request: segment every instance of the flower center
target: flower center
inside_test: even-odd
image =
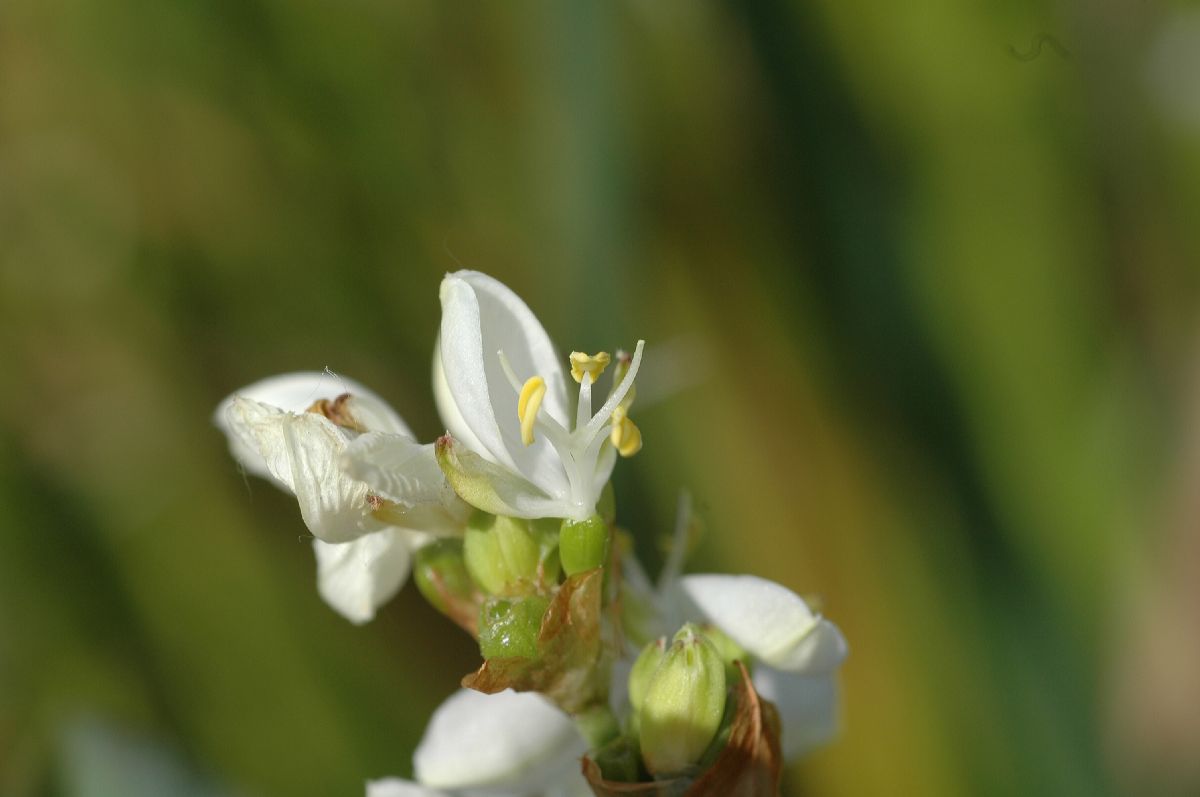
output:
[[[633,384],[640,364],[645,341],[639,341],[632,357],[618,352],[612,389],[598,412],[592,414],[592,388],[595,380],[614,358],[605,351],[592,355],[574,351],[570,356],[571,374],[580,385],[575,423],[569,429],[553,417],[539,413],[548,386],[541,375],[534,375],[521,382],[503,351],[497,353],[504,372],[518,398],[517,413],[523,445],[533,444],[535,430],[543,434],[558,454],[570,483],[571,497],[585,517],[594,510],[596,494],[602,485],[594,485],[601,451],[607,439],[621,456],[633,456],[642,446],[641,433],[628,417],[628,408],[633,399]]]

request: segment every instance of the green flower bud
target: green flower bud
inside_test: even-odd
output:
[[[486,601],[480,609],[478,642],[483,659],[494,659],[518,657],[536,659],[538,655],[537,642],[542,619],[549,605],[549,598],[532,595],[524,597],[509,599],[494,598]]]
[[[413,571],[417,588],[428,602],[444,614],[449,614],[453,609],[451,603],[472,602],[475,589],[465,564],[462,538],[440,538],[420,548],[416,553]]]
[[[599,515],[594,515],[584,521],[562,520],[559,539],[559,554],[564,572],[569,576],[603,566],[607,562],[609,543],[609,527]]]
[[[631,670],[628,681],[629,701],[635,713],[639,712],[642,705],[651,680],[665,656],[667,647],[665,636],[650,642],[642,649]]]
[[[494,516],[477,510],[468,522],[464,538],[464,557],[466,567],[474,581],[486,592],[493,595],[519,595],[532,592],[538,580],[540,546],[531,533],[528,522],[524,520],[505,516]]]
[[[652,774],[660,777],[681,773],[699,761],[719,730],[725,709],[726,695],[725,666],[717,650],[694,625],[687,624],[677,633],[647,685],[639,713],[641,751],[647,767]]]

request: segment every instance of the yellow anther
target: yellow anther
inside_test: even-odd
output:
[[[571,375],[577,383],[581,383],[585,373],[590,374],[593,385],[611,361],[610,355],[606,352],[601,352],[590,356],[585,353],[575,351],[568,356],[571,366]]]
[[[622,457],[630,457],[637,453],[642,448],[642,436],[640,430],[628,416],[626,407],[618,406],[612,416],[612,424],[610,436],[611,442]]]
[[[527,446],[534,442],[533,431],[539,409],[547,389],[543,378],[539,376],[533,376],[526,381],[519,395],[517,412],[521,427],[521,435],[522,443]]]

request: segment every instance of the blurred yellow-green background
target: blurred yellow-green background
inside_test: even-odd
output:
[[[788,795],[1075,795],[1200,793],[1200,315],[1200,11],[1159,2],[920,3],[887,7],[859,0],[462,4],[400,0],[11,0],[0,16],[0,795],[360,795],[364,778],[407,773],[427,715],[477,661],[473,644],[407,589],[368,626],[351,627],[317,598],[312,554],[294,500],[240,473],[209,417],[224,394],[271,373],[327,367],[375,387],[428,440],[440,432],[428,380],[441,274],[465,265],[499,276],[527,300],[565,351],[649,344],[637,414],[646,449],[617,469],[620,515],[652,562],[682,487],[693,491],[708,533],[691,567],[760,574],[820,598],[850,639],[841,740],[788,771]]]

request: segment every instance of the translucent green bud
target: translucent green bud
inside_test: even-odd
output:
[[[716,648],[697,627],[688,623],[677,633],[647,685],[639,713],[641,751],[647,767],[657,777],[684,772],[701,758],[720,728],[726,701],[725,666]]]
[[[444,614],[450,613],[452,609],[451,603],[471,602],[476,589],[465,565],[463,540],[458,538],[440,538],[424,546],[417,551],[414,564],[414,579],[420,592],[428,602]]]
[[[665,656],[667,647],[666,637],[661,637],[648,643],[641,651],[630,672],[628,683],[630,703],[635,712],[640,711],[651,680]]]
[[[528,521],[504,516],[494,516],[478,510],[468,522],[464,538],[464,556],[466,568],[476,583],[488,594],[512,596],[532,592],[538,579],[540,546],[531,533]]]
[[[509,599],[494,598],[486,601],[480,609],[478,638],[481,654],[486,659],[519,657],[534,659],[538,656],[537,642],[542,619],[549,605],[549,598],[532,595],[524,597]]]
[[[607,523],[597,514],[583,521],[577,521],[566,519],[562,521],[559,539],[559,555],[564,572],[569,576],[603,566],[607,562],[609,543],[609,529]]]

